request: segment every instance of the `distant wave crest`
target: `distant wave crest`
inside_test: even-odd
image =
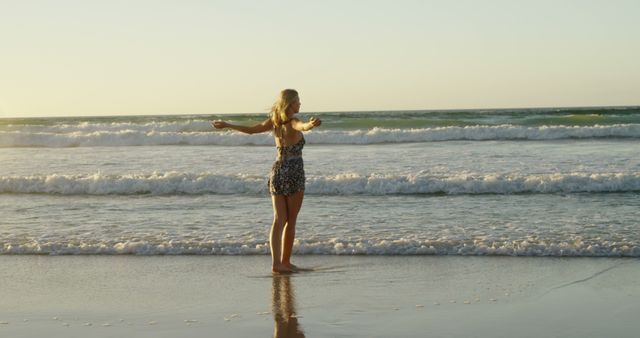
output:
[[[448,176],[440,176],[422,172],[406,175],[345,173],[331,176],[311,176],[307,178],[306,193],[326,195],[387,195],[436,194],[454,195],[461,194],[507,194],[528,193],[633,192],[640,191],[640,173],[580,173],[522,174],[460,174]],[[221,175],[210,173],[194,174],[190,173],[168,172],[164,173],[117,175],[94,174],[86,175],[64,175],[4,176],[0,177],[0,193],[80,195],[125,195],[148,194],[152,195],[245,194],[267,194],[266,185],[267,177],[244,175]]]
[[[530,127],[510,125],[488,126],[484,125],[460,127],[455,126],[413,129],[399,129],[379,128],[351,130],[321,130],[309,132],[306,136],[309,142],[319,144],[357,144],[361,145],[387,143],[447,141],[456,140],[544,140],[567,139],[612,138],[640,138],[640,124],[618,124],[614,125],[579,126],[550,126]],[[147,130],[138,126],[103,128],[73,128],[69,130],[58,126],[55,130],[8,130],[0,131],[0,147],[81,147],[104,146],[143,146],[166,145],[213,145],[232,146],[255,145],[274,145],[273,137],[269,134],[247,135],[234,132],[221,132],[205,131],[205,127],[195,122],[196,126],[191,126],[189,130],[200,129],[204,131],[179,131],[181,127],[170,124]]]

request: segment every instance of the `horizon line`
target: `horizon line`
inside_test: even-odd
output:
[[[481,108],[456,108],[434,109],[400,109],[378,110],[355,110],[317,111],[299,112],[303,114],[357,113],[395,112],[451,112],[474,111],[480,111],[484,110],[489,111],[522,110],[522,111],[531,110],[558,109],[562,110],[577,109],[577,110],[584,109],[608,109],[631,108],[640,108],[640,104],[635,105],[604,105],[582,106],[540,106],[518,107],[503,107]],[[56,118],[98,118],[121,117],[139,117],[162,116],[196,116],[219,115],[252,115],[269,114],[265,111],[263,112],[243,112],[239,113],[227,112],[205,113],[162,113],[140,114],[125,114],[103,115],[60,115],[38,116],[28,116],[0,117],[0,120],[7,119],[33,119]]]

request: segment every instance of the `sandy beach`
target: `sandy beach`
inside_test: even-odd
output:
[[[152,337],[247,337],[268,336],[291,337],[554,337],[636,337],[640,326],[637,317],[640,306],[640,262],[635,259],[482,257],[423,256],[419,257],[305,256],[297,257],[298,265],[315,270],[287,276],[272,276],[268,269],[269,258],[265,256],[219,257],[199,256],[1,256],[0,335],[4,337],[114,337],[119,336]]]
[[[2,1],[0,11],[0,338],[242,338],[247,337],[640,338],[640,20],[640,1],[292,1],[98,1]],[[301,269],[292,274],[272,274],[288,268],[290,260]]]

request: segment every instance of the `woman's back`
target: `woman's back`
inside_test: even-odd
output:
[[[291,146],[299,143],[303,136],[302,132],[295,130],[291,125],[291,121],[294,119],[290,119],[279,127],[274,127],[273,133],[274,133],[276,145],[278,148],[282,147]]]

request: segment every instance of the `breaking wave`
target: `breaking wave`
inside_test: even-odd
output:
[[[455,126],[413,129],[393,129],[376,127],[371,129],[311,131],[305,136],[310,143],[321,144],[356,144],[361,145],[387,143],[447,141],[458,140],[546,140],[569,139],[614,138],[640,138],[640,124],[618,124],[612,125],[578,126],[547,126],[531,127],[511,125],[499,125],[495,126],[483,125],[461,127]],[[187,145],[213,145],[232,146],[255,145],[274,145],[273,137],[269,134],[249,135],[233,132],[194,131],[184,132],[172,124],[158,129],[131,128],[121,129],[116,128],[92,129],[75,128],[71,133],[63,130],[50,131],[8,130],[0,131],[0,147],[69,147],[124,146]],[[206,128],[196,123],[201,130]]]
[[[436,194],[454,195],[467,194],[573,193],[640,192],[640,173],[561,173],[539,174],[462,174],[443,176],[421,172],[414,174],[401,175],[381,174],[361,174],[349,173],[327,176],[307,176],[306,193],[325,195],[391,195]],[[94,174],[66,175],[0,176],[0,193],[76,195],[133,195],[140,194],[160,195],[237,194],[268,194],[266,185],[267,177],[248,175],[221,175],[210,173],[195,174],[191,173],[168,172],[164,173],[117,175]]]

